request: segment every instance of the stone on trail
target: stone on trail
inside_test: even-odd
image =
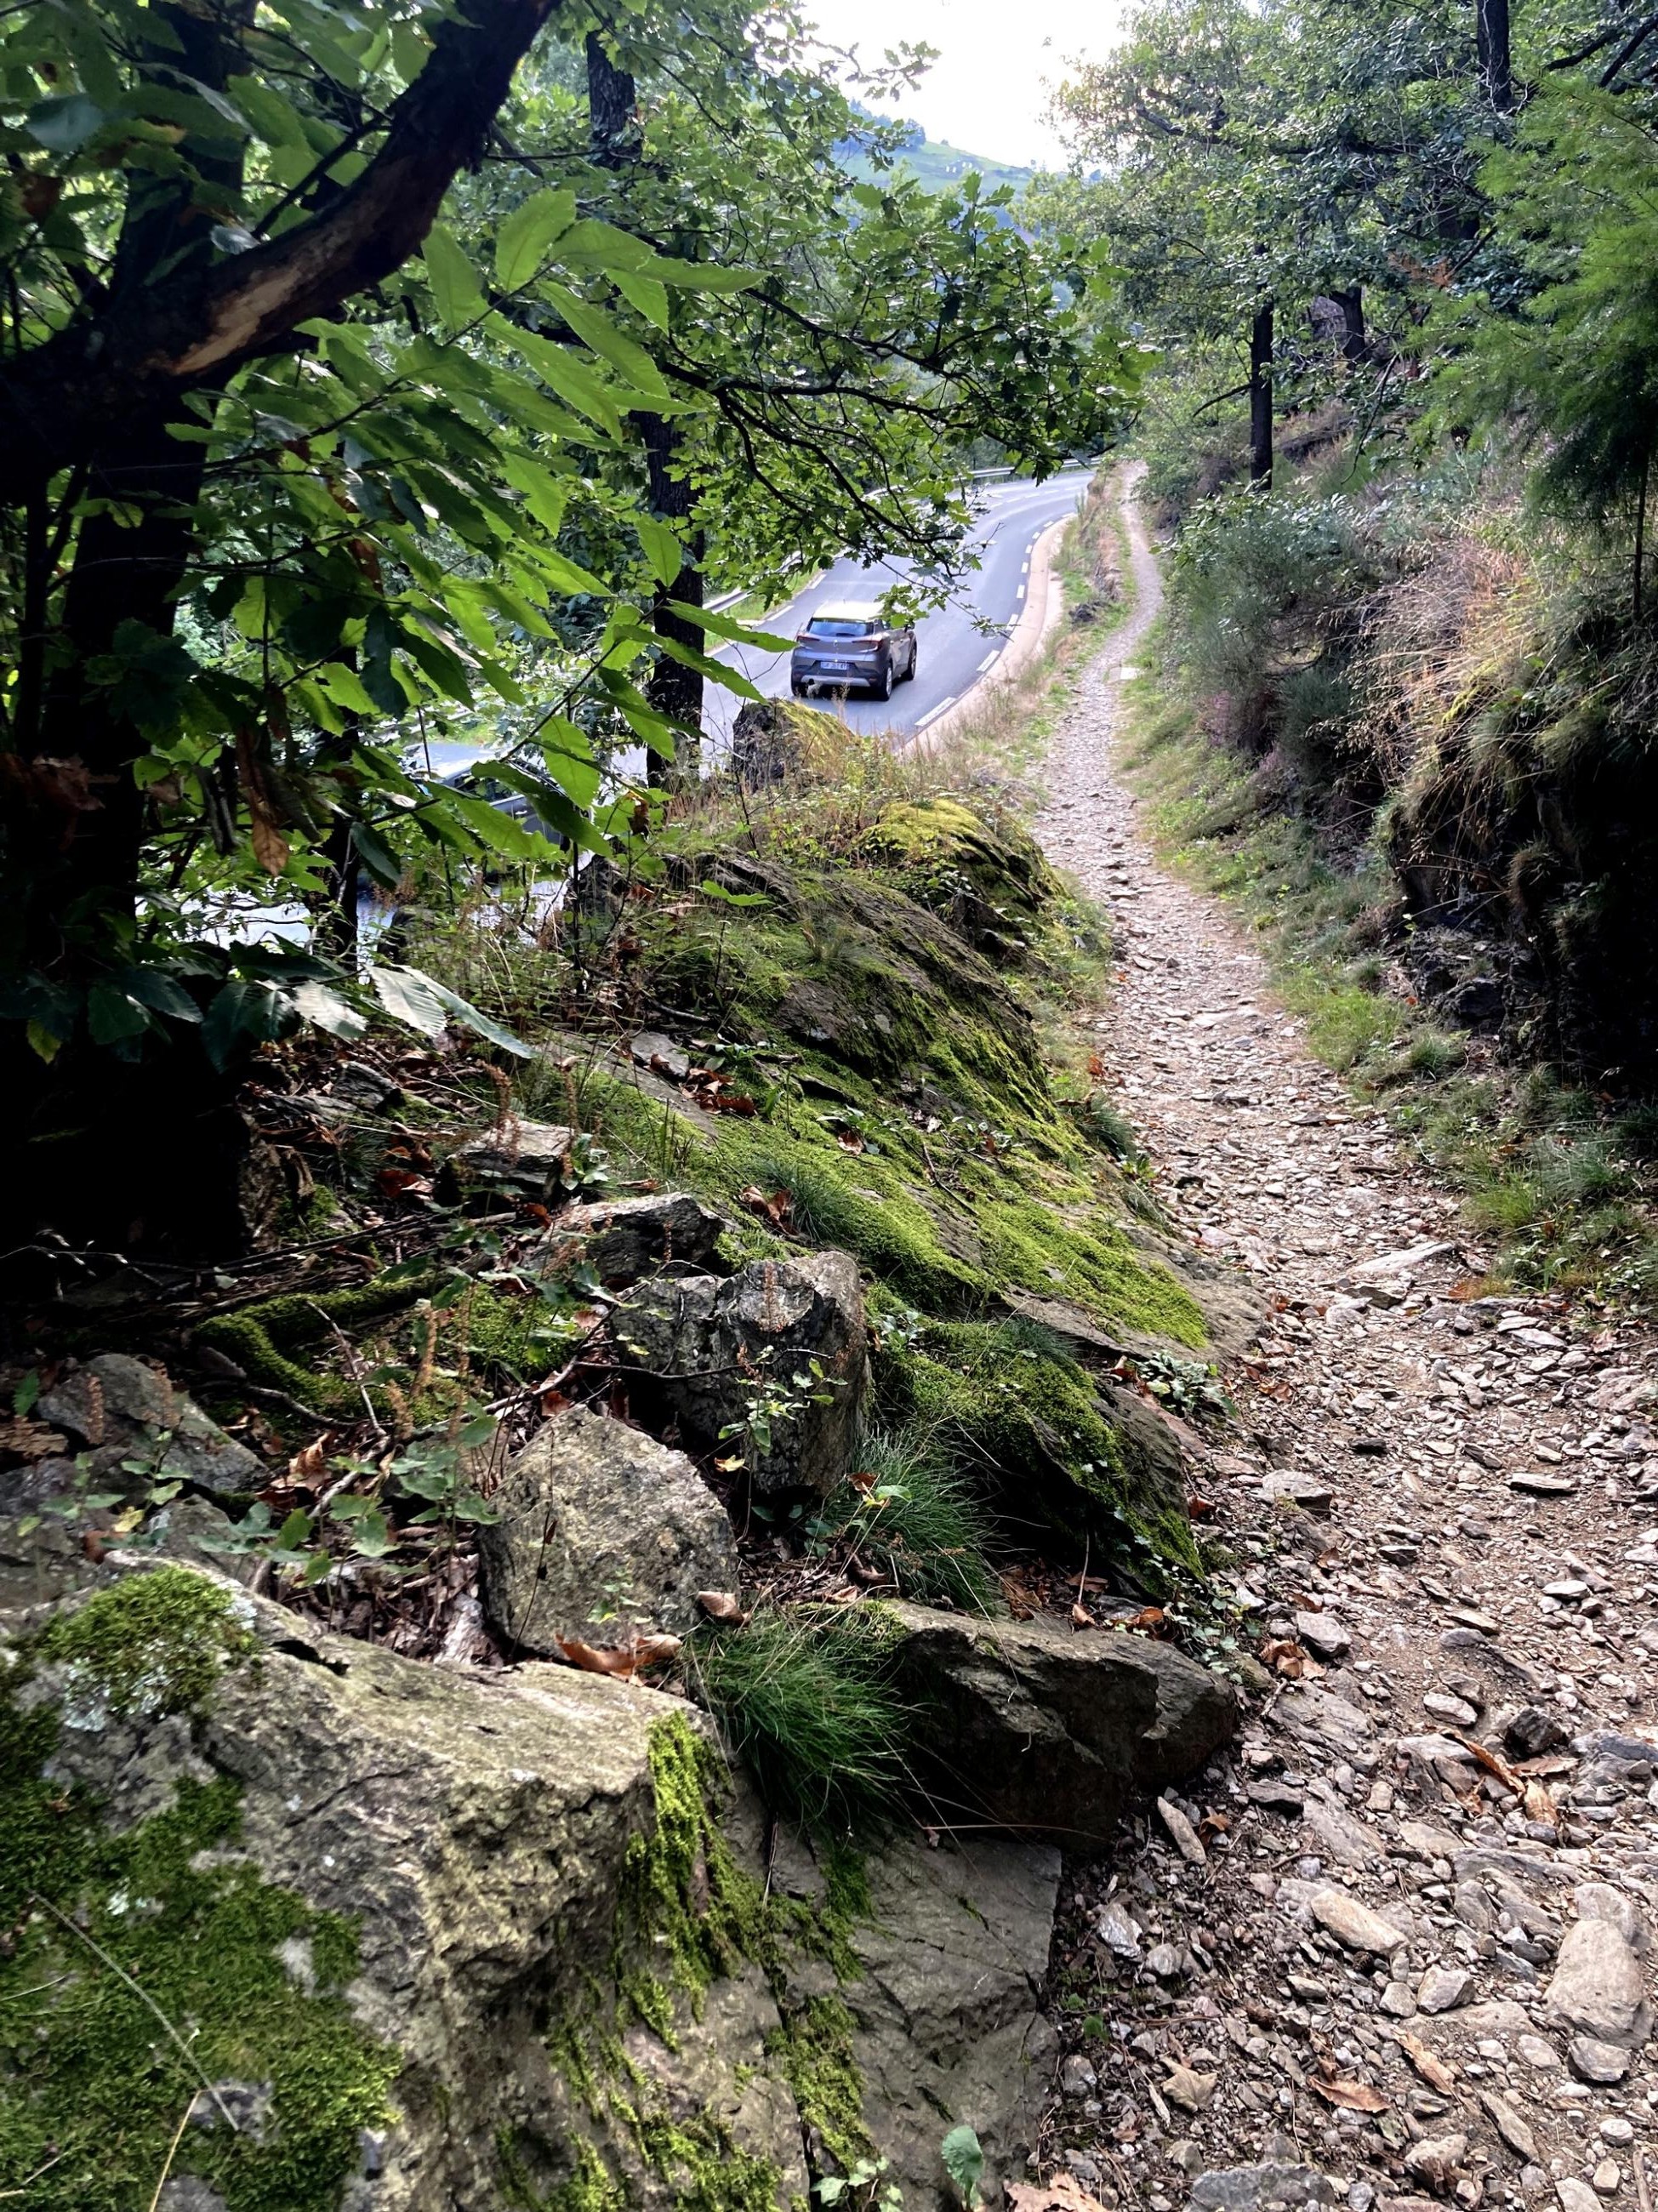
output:
[[[1184,1813],[1165,1798],[1157,1800],[1157,1811],[1163,1824],[1182,1857],[1193,1865],[1206,1865],[1207,1855],[1199,1836]]]
[[[507,1190],[546,1204],[560,1193],[575,1140],[575,1133],[568,1127],[512,1118],[460,1144],[446,1164],[444,1178],[465,1191],[475,1188]]]
[[[1262,1476],[1260,1483],[1261,1496],[1275,1503],[1287,1503],[1318,1517],[1328,1517],[1333,1503],[1334,1493],[1328,1485],[1311,1475],[1281,1469]]]
[[[1460,2005],[1471,1984],[1472,1976],[1465,1970],[1436,1965],[1429,1968],[1421,1978],[1416,1990],[1417,2003],[1422,2011],[1430,2014],[1448,2012]]]
[[[1538,2155],[1536,2140],[1529,2126],[1507,2099],[1494,2091],[1481,2089],[1479,2093],[1479,2100],[1505,2146],[1517,2156],[1528,2162],[1535,2160]]]
[[[625,1644],[635,1632],[686,1632],[698,1621],[697,1592],[736,1587],[740,1565],[727,1513],[686,1456],[620,1420],[574,1407],[553,1418],[507,1466],[489,1501],[498,1520],[478,1529],[481,1591],[489,1625],[507,1644],[552,1657],[562,1636],[604,1646]]]
[[[1345,1890],[1330,1886],[1315,1891],[1308,1903],[1313,1918],[1349,1949],[1388,1955],[1408,1943],[1409,1936]]]
[[[1130,1793],[1179,1779],[1194,1771],[1233,1732],[1238,1714],[1235,1695],[1226,1682],[1171,1646],[1127,1632],[1079,1633],[1057,1620],[992,1621],[896,1602],[884,1608],[904,1631],[896,1662],[902,1688],[930,1717],[922,1736],[935,1817],[943,1824],[994,1825],[1074,1844],[1108,1835]]]
[[[1558,2179],[1554,2185],[1562,2212],[1601,2212],[1600,2200],[1590,2185],[1576,2177],[1569,2176]]]
[[[1577,2035],[1568,2044],[1568,2062],[1573,2073],[1583,2081],[1595,2085],[1612,2086],[1624,2080],[1632,2063],[1632,2052],[1615,2043],[1607,2042],[1588,2035]]]
[[[1581,1918],[1566,1929],[1544,1999],[1549,2020],[1604,2043],[1631,2047],[1645,2040],[1651,2022],[1639,1958],[1617,1927],[1604,1919]]]
[[[1272,2161],[1200,2173],[1191,2185],[1189,2203],[1204,2212],[1257,2212],[1257,2208],[1271,2203],[1297,2206],[1334,2204],[1337,2197],[1336,2185],[1329,2177],[1311,2165]]]
[[[1412,2174],[1442,2193],[1448,2191],[1467,2156],[1468,2144],[1466,2135],[1457,2133],[1437,2138],[1424,2137],[1411,2144],[1406,2154],[1406,2166]]]
[[[653,1279],[631,1291],[612,1312],[610,1334],[618,1358],[630,1374],[633,1404],[641,1418],[674,1418],[689,1442],[742,1461],[750,1483],[762,1495],[799,1491],[826,1497],[849,1472],[868,1365],[863,1298],[857,1263],[847,1253],[827,1250],[789,1260],[754,1262],[727,1280],[710,1275]]]
[[[1320,1658],[1327,1662],[1336,1662],[1346,1656],[1351,1650],[1351,1636],[1344,1624],[1327,1613],[1304,1611],[1297,1613],[1294,1617],[1296,1632],[1299,1640]]]

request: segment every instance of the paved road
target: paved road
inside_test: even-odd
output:
[[[1039,484],[1020,479],[988,487],[971,541],[981,549],[981,565],[964,579],[950,604],[925,618],[918,629],[918,672],[914,681],[900,685],[890,702],[850,696],[842,710],[847,721],[859,729],[909,734],[925,727],[969,690],[993,666],[1023,606],[1032,544],[1046,528],[1078,508],[1089,472],[1075,469]],[[828,600],[875,598],[908,573],[906,563],[893,562],[866,568],[847,557],[762,625],[776,635],[793,635],[817,606]],[[720,656],[736,665],[768,696],[788,694],[788,657],[732,647]],[[716,758],[724,751],[740,699],[710,684],[705,708],[708,754]],[[835,704],[827,696],[817,704]]]

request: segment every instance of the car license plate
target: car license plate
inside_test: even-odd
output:
[[[844,672],[850,665],[846,659],[825,659],[820,665],[826,671]]]

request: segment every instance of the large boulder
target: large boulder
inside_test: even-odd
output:
[[[800,1491],[826,1496],[843,1480],[851,1464],[867,1367],[867,1340],[858,1264],[844,1252],[823,1251],[794,1260],[754,1262],[727,1280],[708,1275],[644,1282],[617,1306],[610,1332],[619,1358],[632,1376],[634,1408],[654,1425],[671,1417],[688,1442],[741,1461],[755,1491],[763,1494]]]
[[[1193,1772],[1232,1733],[1238,1717],[1236,1697],[1225,1681],[1169,1645],[1127,1632],[1074,1630],[1069,1624],[1041,1618],[1018,1623],[970,1618],[901,1602],[887,1608],[904,1631],[897,1653],[898,1678],[926,1717],[920,1733],[928,1757],[927,1781],[939,1819],[967,1828],[1000,1825],[1023,1835],[1044,1835],[1072,1848],[1107,1838],[1130,1794],[1157,1788]]]
[[[506,1467],[489,1500],[499,1519],[478,1530],[482,1598],[489,1624],[509,1646],[555,1656],[560,1636],[614,1645],[637,1632],[683,1632],[694,1624],[698,1591],[734,1589],[739,1573],[734,1535],[726,1513],[686,1456],[620,1420],[574,1408],[553,1418]]]

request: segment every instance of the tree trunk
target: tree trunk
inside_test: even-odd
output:
[[[1511,113],[1515,102],[1510,49],[1509,0],[1475,0],[1478,68],[1481,84],[1494,109],[1500,114]]]
[[[591,157],[598,166],[618,171],[640,163],[643,138],[636,118],[636,87],[631,76],[614,64],[596,33],[588,33],[586,43]],[[651,783],[685,788],[699,780],[704,678],[699,672],[660,652],[646,690],[652,707],[677,726],[675,758],[670,763],[653,752],[648,756],[647,771]],[[695,511],[690,483],[675,470],[680,447],[676,424],[653,414],[636,416],[646,449],[648,503],[656,517],[676,525],[689,521]],[[653,597],[652,625],[656,636],[701,653],[707,635],[701,625],[673,611],[671,602],[700,609],[703,602],[702,532],[695,531],[678,576],[671,586],[657,585]]]
[[[1357,365],[1366,359],[1367,343],[1363,290],[1358,285],[1333,292],[1330,295],[1341,310],[1343,318],[1342,352],[1349,364]]]
[[[1252,485],[1265,490],[1271,488],[1273,468],[1272,387],[1274,305],[1269,297],[1257,307],[1252,321],[1250,341],[1249,399],[1250,413],[1250,477]]]

